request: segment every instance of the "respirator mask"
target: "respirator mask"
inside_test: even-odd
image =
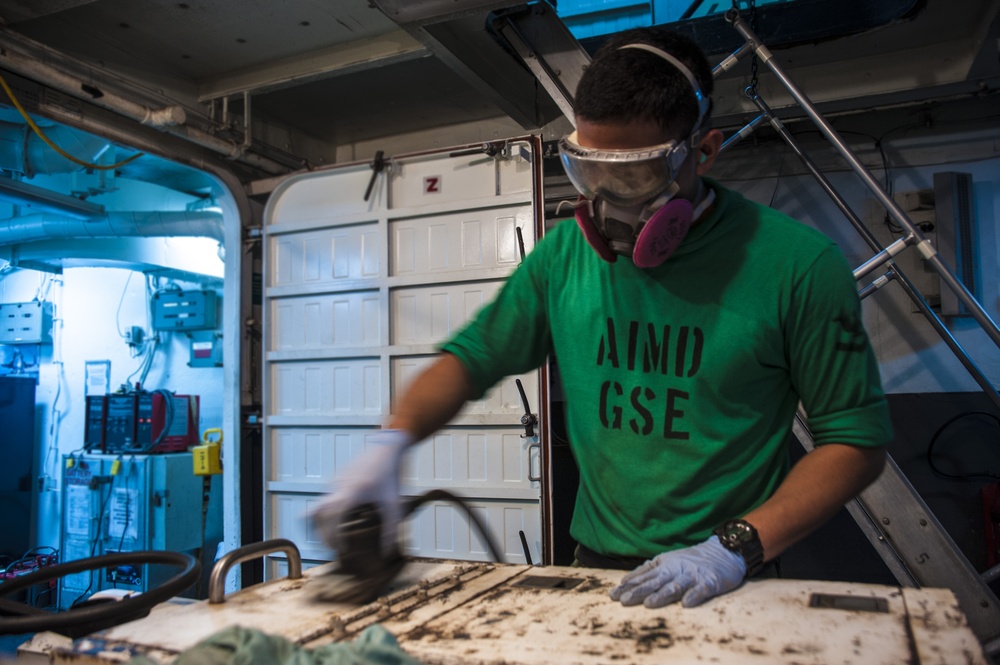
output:
[[[589,243],[605,261],[614,262],[619,255],[630,257],[639,268],[651,268],[662,264],[677,249],[694,220],[710,205],[715,196],[713,191],[695,208],[688,200],[674,198],[679,190],[676,180],[678,171],[699,140],[699,131],[711,102],[703,95],[691,71],[676,58],[658,48],[644,44],[630,44],[620,48],[634,48],[651,52],[669,62],[688,79],[698,104],[699,115],[692,131],[685,139],[639,149],[619,150],[596,149],[579,146],[576,131],[561,139],[558,144],[561,160],[568,177],[581,196],[576,206],[575,218]]]

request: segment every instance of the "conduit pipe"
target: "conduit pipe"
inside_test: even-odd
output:
[[[0,169],[22,174],[30,178],[36,175],[47,175],[73,172],[83,168],[63,157],[53,150],[26,124],[11,123],[0,121]],[[63,125],[53,124],[41,128],[51,140],[69,153],[82,160],[94,162],[106,151],[110,144],[107,140]]]
[[[109,212],[101,216],[83,220],[52,214],[39,214],[16,217],[0,221],[0,246],[57,238],[142,237],[209,237],[221,243],[224,239],[223,214],[209,211],[174,211],[164,212],[152,211],[148,212]]]
[[[249,152],[242,153],[240,144],[214,136],[207,132],[185,125],[187,119],[185,110],[177,105],[154,109],[136,103],[113,93],[98,89],[37,60],[20,55],[10,48],[0,49],[0,66],[22,76],[93,104],[112,111],[141,123],[180,137],[233,159],[238,160],[272,174],[282,174],[288,172],[287,168],[275,161]]]

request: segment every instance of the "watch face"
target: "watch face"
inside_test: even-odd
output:
[[[764,556],[763,549],[756,531],[752,525],[742,520],[731,520],[718,527],[715,532],[721,544],[728,549],[740,555],[745,561],[747,568],[746,574],[750,576],[759,572],[762,567]]]
[[[722,530],[722,536],[728,543],[737,544],[746,541],[753,537],[749,526],[745,523],[737,521],[733,521],[725,524]]]

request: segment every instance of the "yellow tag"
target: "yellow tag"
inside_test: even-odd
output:
[[[112,462],[111,469],[111,475],[115,476],[120,472],[121,466],[121,460],[116,459]]]
[[[67,457],[65,461],[65,466],[68,470],[69,469],[73,468],[75,465],[75,459],[72,457]]]

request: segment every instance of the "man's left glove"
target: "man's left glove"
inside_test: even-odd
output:
[[[711,598],[728,592],[740,586],[746,574],[746,564],[742,556],[725,548],[720,542],[717,536],[713,535],[703,543],[683,549],[662,553],[625,575],[619,584],[610,591],[610,597],[628,607],[642,603],[648,608],[657,608],[673,603],[680,599],[684,607],[693,607]]]

